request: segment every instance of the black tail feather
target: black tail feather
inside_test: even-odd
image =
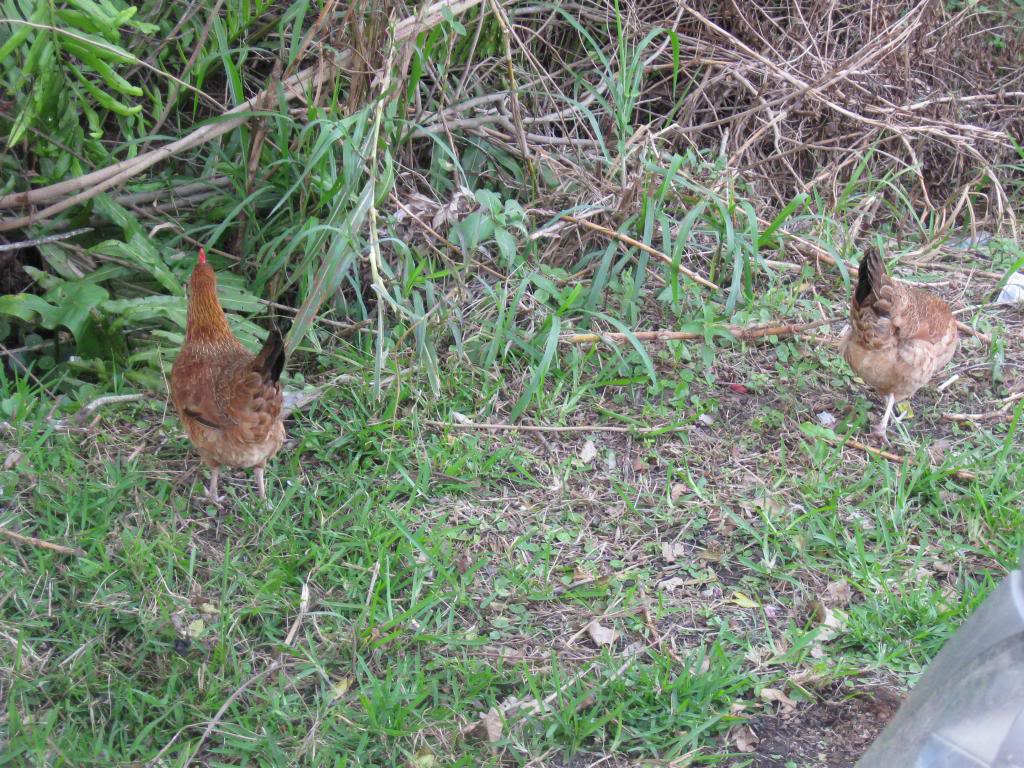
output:
[[[867,251],[862,258],[858,270],[858,279],[855,294],[855,302],[862,307],[873,294],[877,297],[886,273],[884,265],[878,251],[872,248]]]
[[[275,323],[270,329],[268,337],[253,364],[253,370],[261,374],[266,381],[277,383],[285,366],[285,350],[283,336]]]

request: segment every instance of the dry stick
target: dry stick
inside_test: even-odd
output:
[[[570,344],[585,344],[606,341],[618,343],[631,343],[631,339],[645,341],[704,340],[706,335],[702,332],[680,331],[640,331],[632,334],[618,333],[609,333],[599,334],[595,333],[573,334],[561,337],[560,342]],[[743,341],[774,336],[789,336],[808,330],[842,321],[843,317],[834,317],[811,322],[799,324],[751,326],[752,327],[728,326],[722,327],[737,339]]]
[[[69,547],[53,543],[40,539],[16,533],[0,526],[0,535],[18,544],[27,545],[45,549],[66,555],[85,556],[86,552],[83,549],[75,547]]]
[[[660,251],[646,244],[628,236],[598,224],[563,213],[560,218],[569,222],[584,226],[621,242],[629,246],[637,248],[657,258],[666,264],[673,265],[672,258]],[[715,291],[719,290],[719,286],[680,264],[677,269],[698,283]]]
[[[192,70],[209,36],[224,0],[217,0],[214,6],[210,11],[198,40],[192,43],[193,50],[182,73],[182,79]],[[142,149],[145,150],[168,118],[177,102],[179,92],[176,82],[169,91],[165,108],[149,131],[149,137],[143,145]]]
[[[978,422],[995,420],[1012,421],[1014,414],[1002,409],[981,413],[962,413],[944,412],[941,415],[944,420],[959,423]]]
[[[969,335],[973,335],[981,341],[987,346],[991,346],[992,342],[991,336],[975,329],[965,323],[960,321],[956,321],[957,328],[961,331]]]
[[[597,666],[592,664],[575,676],[564,683],[542,700],[535,698],[524,701],[512,699],[495,708],[499,715],[506,719],[521,712],[526,716],[538,714],[569,688],[582,680]],[[591,695],[597,690],[609,684],[621,676],[633,662],[634,658],[630,657],[614,672],[591,690]],[[460,735],[465,736],[477,729],[483,723],[483,719],[472,722],[460,729]],[[581,700],[577,712],[590,703],[590,695]]]
[[[7,243],[0,245],[0,252],[21,249],[64,240],[69,239],[78,235],[92,231],[92,227],[83,227],[66,232],[50,235],[44,237],[11,243]]]
[[[93,400],[83,407],[69,420],[62,419],[50,421],[55,428],[63,428],[71,422],[78,426],[83,425],[94,412],[99,408],[106,405],[135,402],[143,399],[147,396],[139,392],[134,394],[112,395],[101,396]]]
[[[432,427],[471,430],[536,432],[547,433],[576,433],[599,432],[620,433],[637,435],[654,434],[666,434],[683,431],[690,429],[689,425],[656,427],[624,427],[605,425],[576,425],[566,426],[468,422],[462,423],[431,420],[425,420],[424,423]]]
[[[225,714],[233,702],[252,684],[285,665],[284,651],[265,669],[249,678],[230,695],[207,725],[186,765],[190,764],[197,756],[201,747]],[[302,622],[309,610],[310,594],[307,578],[302,587],[300,599],[299,611],[294,620],[283,644],[287,647],[291,646],[296,637]]]
[[[259,105],[274,98],[275,94],[269,90],[265,90],[225,113],[227,120],[205,124],[183,138],[159,148],[94,172],[46,187],[0,196],[0,208],[24,207],[59,199],[68,194],[78,192],[73,196],[32,214],[14,219],[0,220],[0,232],[20,228],[53,216],[74,205],[86,201],[115,185],[135,176],[165,159],[210,141],[233,130],[250,118]],[[329,79],[351,59],[351,50],[340,51],[331,61],[319,63],[299,72],[282,82],[285,99],[290,101],[301,96],[306,86],[319,84]],[[478,4],[483,0],[448,0],[432,4],[420,18],[405,19],[395,26],[395,41],[414,39],[419,33],[432,27],[443,19],[442,8],[458,14]]]
[[[857,449],[867,453],[881,457],[891,462],[905,466],[908,462],[908,457],[899,455],[894,453],[870,446],[853,439],[832,438],[826,437],[825,439],[835,445],[843,445]],[[951,475],[958,479],[966,481],[972,481],[977,479],[977,474],[967,470],[954,470]]]
[[[213,730],[219,723],[229,708],[248,687],[271,673],[283,665],[281,660],[277,659],[261,671],[253,675],[244,682],[230,695],[207,725],[199,739],[191,756],[186,762],[186,766],[191,764],[197,757],[203,745]]]
[[[151,203],[167,195],[174,197],[188,198],[215,190],[221,187],[230,186],[232,180],[223,176],[218,176],[196,182],[189,182],[179,185],[166,186],[158,189],[125,194],[116,196],[115,201],[122,205],[139,205]]]

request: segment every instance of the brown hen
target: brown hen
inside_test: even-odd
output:
[[[282,414],[282,393],[279,379],[285,365],[285,350],[280,332],[273,327],[260,353],[253,355],[233,335],[218,299],[215,273],[206,260],[205,251],[200,249],[197,263],[188,285],[188,309],[185,341],[173,365],[171,379],[171,398],[187,433],[202,459],[211,469],[209,497],[218,501],[218,474],[221,466],[244,468],[253,467],[259,496],[265,498],[264,466],[282,447],[285,436]]]
[[[878,252],[872,249],[866,253],[861,262],[851,304],[850,327],[841,342],[842,355],[853,371],[887,400],[884,415],[872,432],[883,439],[895,404],[909,399],[950,361],[955,352],[958,340],[956,323],[949,307],[943,300],[927,291],[896,282],[888,275]]]

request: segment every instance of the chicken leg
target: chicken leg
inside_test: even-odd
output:
[[[260,466],[256,466],[254,469],[254,473],[257,486],[257,492],[259,497],[266,500],[266,494],[264,472],[264,467]]]
[[[895,401],[895,397],[892,393],[886,396],[885,402],[886,404],[883,416],[878,424],[873,428],[872,433],[883,441],[888,442],[886,433],[888,424],[893,412]]]
[[[210,480],[208,490],[208,496],[211,501],[218,504],[222,499],[218,494],[219,466],[213,466],[211,469]]]

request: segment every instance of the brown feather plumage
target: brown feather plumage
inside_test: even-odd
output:
[[[255,467],[259,492],[263,496],[263,467],[280,449],[285,437],[282,415],[283,400],[279,379],[284,366],[284,345],[279,331],[274,327],[258,355],[251,354],[232,333],[218,299],[215,275],[202,250],[188,287],[188,312],[185,341],[173,365],[171,377],[171,397],[187,434],[204,462],[211,467],[210,496],[216,497],[217,474],[220,467]]]
[[[950,361],[956,350],[958,340],[956,322],[948,305],[940,298],[924,290],[897,282],[889,276],[878,252],[871,249],[862,259],[851,302],[850,327],[841,342],[842,356],[857,375],[887,400],[887,411],[877,431],[883,434],[893,404],[909,399]]]

